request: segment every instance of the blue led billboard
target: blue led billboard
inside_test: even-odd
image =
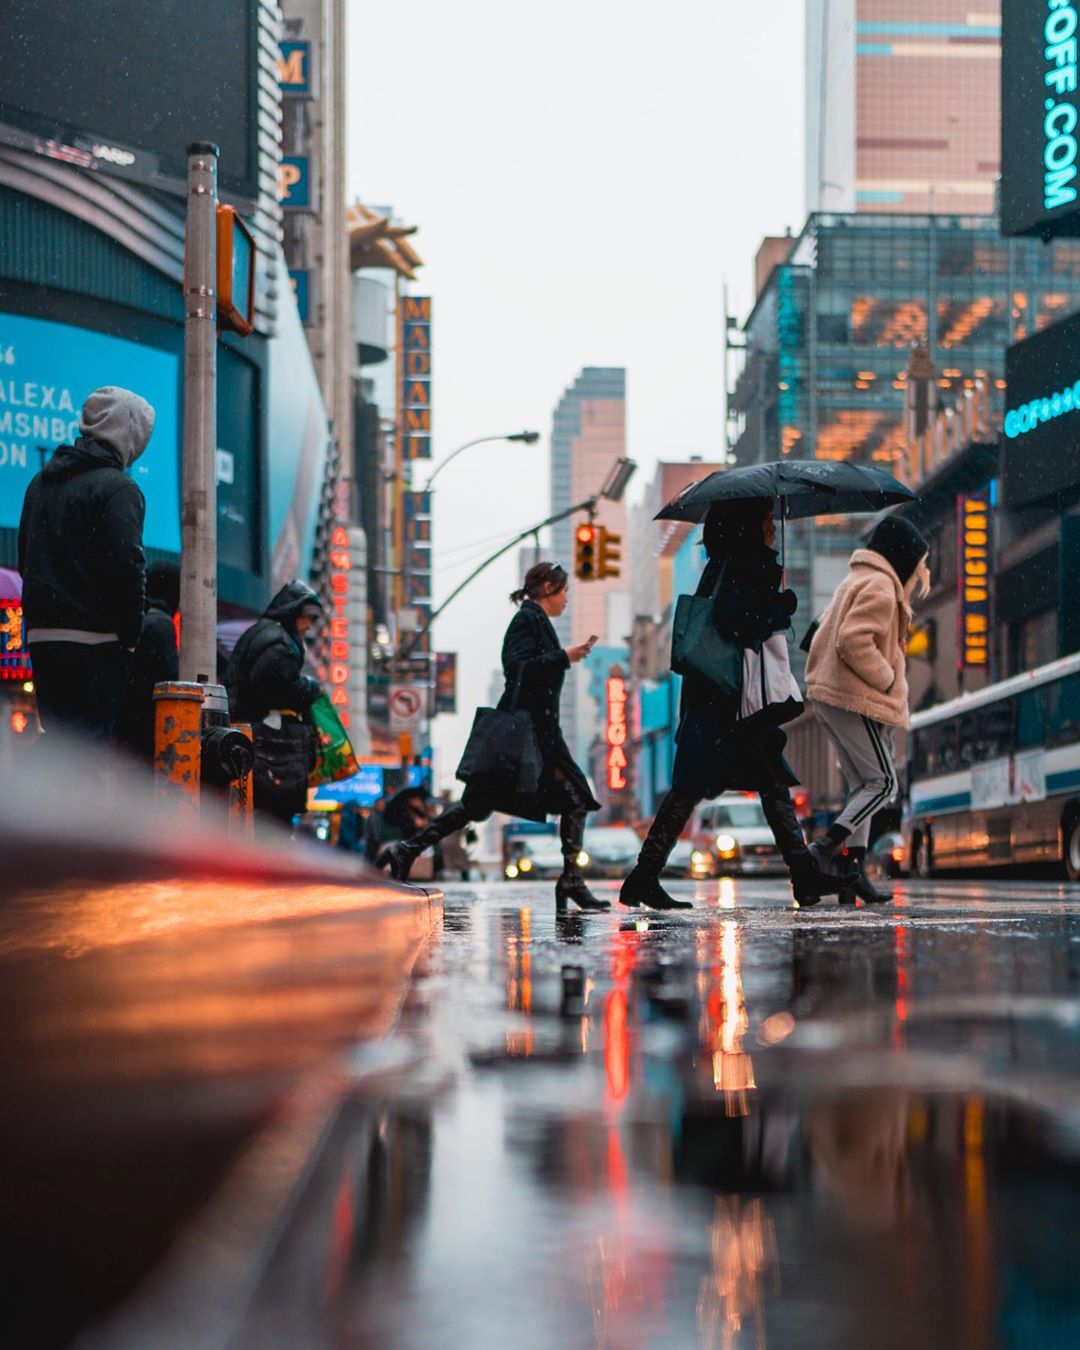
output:
[[[174,353],[81,328],[23,316],[0,314],[0,527],[17,527],[27,485],[53,449],[78,437],[78,413],[85,396],[102,385],[118,385],[135,391],[156,408],[155,430],[146,450],[131,470],[146,499],[145,545],[162,551],[180,551],[179,496],[180,359]]]

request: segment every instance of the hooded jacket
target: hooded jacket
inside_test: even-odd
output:
[[[241,721],[260,722],[274,709],[304,714],[323,692],[318,682],[303,674],[304,647],[294,628],[295,620],[306,605],[320,604],[317,594],[304,582],[292,581],[279,591],[259,620],[241,635],[229,662],[225,678],[232,716]]]
[[[895,568],[882,554],[869,548],[854,551],[847,572],[824,615],[812,641],[806,671],[807,694],[815,701],[864,716],[887,725],[906,727],[910,718],[905,647],[911,612]]]
[[[153,408],[135,394],[110,387],[88,397],[79,422],[85,434],[71,446],[61,446],[27,488],[19,528],[18,561],[23,580],[24,619],[31,643],[37,630],[51,630],[37,641],[71,633],[67,640],[94,640],[84,635],[115,636],[124,646],[134,647],[139,637],[145,605],[145,563],[141,540],[146,506],[141,490],[124,472],[144,450],[154,424]]]

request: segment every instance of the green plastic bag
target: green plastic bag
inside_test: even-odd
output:
[[[324,693],[311,705],[310,714],[316,737],[317,761],[309,777],[309,786],[316,786],[349,778],[358,771],[359,766],[347,732],[329,698]]]

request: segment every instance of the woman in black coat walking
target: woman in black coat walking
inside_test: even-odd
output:
[[[389,866],[395,879],[406,880],[414,860],[426,849],[470,823],[486,819],[494,809],[533,815],[559,814],[564,869],[556,885],[556,905],[562,910],[570,900],[583,909],[607,910],[611,904],[592,895],[578,866],[587,814],[600,808],[584,775],[571,756],[559,726],[559,700],[567,669],[588,655],[596,639],[563,649],[550,620],[564,613],[569,597],[567,572],[557,563],[540,563],[530,569],[521,588],[509,597],[520,607],[508,626],[502,649],[502,665],[506,683],[499,710],[525,709],[531,713],[544,766],[537,796],[526,801],[502,801],[498,792],[482,780],[470,779],[461,802],[449,809],[413,838],[390,845],[379,855],[378,866]]]
[[[814,903],[823,895],[841,891],[841,878],[822,872],[809,851],[791,801],[789,788],[798,781],[783,756],[786,736],[779,726],[759,717],[752,723],[739,723],[739,694],[729,695],[701,676],[687,676],[684,680],[671,789],[662,801],[634,868],[623,884],[619,900],[625,905],[667,909],[692,907],[689,901],[676,900],[662,888],[659,878],[668,856],[699,802],[730,790],[757,791],[768,822],[790,872],[795,896],[801,904]],[[704,528],[704,544],[709,560],[695,594],[710,597],[720,581],[712,617],[720,635],[741,647],[752,646],[789,627],[797,603],[794,591],[781,589],[782,571],[773,548],[776,533],[770,500],[754,499],[719,503],[711,509]]]

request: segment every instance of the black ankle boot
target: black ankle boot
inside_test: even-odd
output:
[[[420,851],[414,847],[410,841],[397,841],[384,848],[376,857],[376,866],[381,869],[389,867],[392,878],[397,881],[404,882],[408,880],[411,869]]]
[[[850,877],[836,874],[822,862],[822,844],[831,852],[834,846],[831,840],[819,841],[808,847],[787,789],[779,787],[761,794],[762,805],[767,820],[789,870],[794,898],[802,908],[817,904],[823,896],[840,893],[850,881]]]
[[[656,910],[688,909],[693,907],[692,902],[675,898],[663,889],[657,874],[644,866],[639,862],[623,882],[620,892],[620,903],[627,907],[638,907],[643,905]]]
[[[893,901],[893,891],[878,890],[865,872],[865,862],[866,848],[858,847],[847,850],[848,858],[855,868],[853,881],[840,893],[840,903],[854,905],[857,896],[866,904],[884,904]]]
[[[610,910],[611,905],[610,901],[596,897],[591,891],[580,871],[566,870],[558,879],[556,885],[556,904],[557,912],[565,912],[568,901],[573,901],[581,910],[600,911]]]

